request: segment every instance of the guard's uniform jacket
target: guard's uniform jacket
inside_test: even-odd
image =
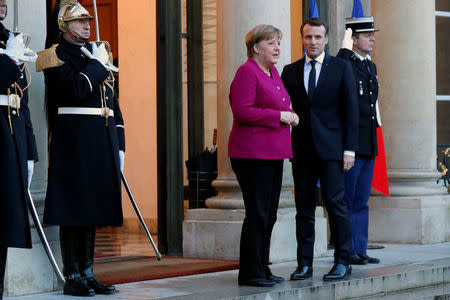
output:
[[[37,149],[29,112],[28,103],[27,79],[25,73],[25,66],[17,64],[5,54],[0,54],[0,151],[0,247],[10,247],[31,248],[30,229],[26,201],[28,197],[28,179],[27,160],[38,160]],[[0,22],[0,48],[5,48],[9,32]],[[18,102],[8,108],[8,88],[11,94],[17,93],[21,96],[19,109]]]
[[[80,50],[80,46],[68,42],[61,38],[58,44],[38,53],[37,70],[43,69],[47,88],[47,105],[50,133],[48,185],[44,213],[44,223],[65,226],[81,226],[104,225],[120,226],[123,221],[121,202],[121,180],[119,164],[119,150],[125,150],[123,119],[113,87],[112,76],[99,61],[87,58]],[[85,113],[93,108],[100,110],[102,106],[111,109],[109,117]],[[85,44],[86,48],[91,52],[91,44]]]
[[[355,77],[357,87],[359,104],[359,147],[356,153],[358,156],[373,157],[378,154],[377,143],[377,128],[379,125],[377,121],[376,103],[378,98],[378,83],[376,65],[370,60],[366,59],[366,63],[361,60],[353,51],[343,48],[337,53],[337,57],[343,58],[351,62]],[[370,73],[366,64],[367,63],[370,69]]]

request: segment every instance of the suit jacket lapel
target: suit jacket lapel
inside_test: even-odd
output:
[[[297,77],[299,81],[298,82],[299,93],[303,94],[307,94],[304,84],[304,70],[305,58],[303,57],[298,63],[296,72],[299,76]]]
[[[317,95],[318,91],[324,83],[325,82],[327,82],[328,70],[329,67],[328,64],[330,60],[329,56],[326,53],[322,64],[322,65],[318,80],[316,87],[314,91],[313,98]]]

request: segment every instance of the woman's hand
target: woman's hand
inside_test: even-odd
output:
[[[299,117],[295,113],[288,111],[281,111],[280,114],[280,121],[285,124],[294,126],[298,125],[299,121]]]

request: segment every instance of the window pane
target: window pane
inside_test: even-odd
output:
[[[437,143],[440,144],[450,144],[450,123],[449,125],[450,117],[450,101],[437,101]]]
[[[437,53],[436,60],[437,82],[437,95],[450,95],[450,41],[449,37],[450,29],[450,18],[442,17],[436,17],[436,49]]]
[[[436,10],[439,11],[450,11],[450,1],[448,0],[436,0]]]

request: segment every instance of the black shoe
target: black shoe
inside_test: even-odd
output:
[[[313,268],[309,266],[299,266],[295,271],[295,272],[291,274],[290,279],[291,280],[304,280],[308,278],[312,277],[313,272]]]
[[[358,254],[358,256],[364,259],[369,263],[372,264],[376,264],[380,263],[380,260],[378,258],[374,258],[369,256],[366,254]]]
[[[63,293],[66,295],[79,296],[83,296],[87,297],[95,295],[94,290],[87,285],[86,281],[85,281],[81,278],[80,274],[72,274],[66,278],[66,283],[65,281]]]
[[[93,276],[89,277],[86,277],[87,284],[95,291],[95,294],[113,294],[118,292],[118,290],[116,290],[115,286],[111,285],[104,285]]]
[[[285,279],[283,277],[272,275],[274,274],[271,274],[265,277],[267,278],[265,279],[270,280],[276,282],[274,283],[279,283],[284,281]]]
[[[253,278],[251,279],[243,280],[239,280],[239,285],[244,286],[248,286],[267,287],[271,287],[275,285],[276,283],[275,281],[269,280],[265,278]]]
[[[347,279],[350,275],[353,268],[349,265],[339,264],[335,264],[332,268],[328,273],[323,276],[323,281],[327,281],[327,282]]]
[[[368,264],[368,260],[363,257],[359,255],[353,255],[351,256],[350,257],[350,264],[355,265],[364,265]]]

